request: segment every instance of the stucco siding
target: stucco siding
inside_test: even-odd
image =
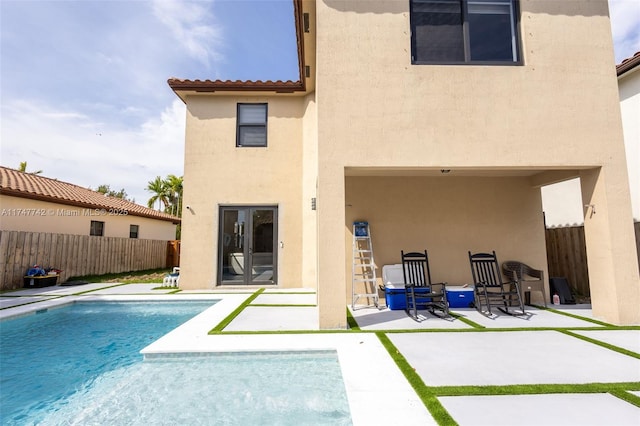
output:
[[[188,102],[185,154],[184,201],[181,261],[184,272],[180,284],[185,288],[211,288],[217,284],[219,207],[233,205],[266,205],[278,207],[278,284],[287,287],[301,286],[302,220],[302,180],[303,154],[302,131],[303,100],[299,98],[247,97],[210,97],[190,96]],[[251,103],[268,103],[267,147],[256,148],[236,147],[236,110],[238,102]]]

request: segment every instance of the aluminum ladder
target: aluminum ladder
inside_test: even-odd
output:
[[[373,253],[373,248],[371,240],[370,228],[368,222],[362,221],[357,221],[353,223],[353,246],[352,283],[352,309],[355,309],[356,302],[361,298],[367,298],[368,302],[372,299],[375,307],[379,307],[379,298],[377,290],[376,269]],[[362,289],[364,283],[364,293],[357,292]],[[366,306],[370,306],[369,302]]]

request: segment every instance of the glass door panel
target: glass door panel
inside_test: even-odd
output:
[[[274,208],[268,209],[252,209],[252,241],[250,249],[250,254],[252,277],[252,281],[256,283],[274,283],[274,248],[275,244],[274,239]]]
[[[223,284],[248,285],[253,284],[276,284],[276,258],[275,253],[277,234],[276,230],[277,218],[277,207],[221,207],[220,214],[219,261],[219,282]]]

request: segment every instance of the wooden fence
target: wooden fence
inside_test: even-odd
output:
[[[576,227],[552,228],[546,230],[546,240],[548,267],[550,277],[566,277],[571,285],[577,293],[586,296],[590,295],[584,231],[584,226],[574,226]],[[634,222],[636,249],[639,265],[640,263],[640,222]]]
[[[58,283],[65,282],[69,277],[134,271],[166,267],[167,241],[124,238],[13,231],[0,231],[0,290],[22,288],[23,278],[28,268],[36,264],[44,268],[57,268],[63,271],[58,279]]]

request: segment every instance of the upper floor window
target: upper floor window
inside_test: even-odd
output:
[[[90,235],[93,236],[104,236],[104,226],[105,222],[99,221],[91,221],[90,226]]]
[[[130,224],[130,238],[134,238],[137,239],[138,237],[139,229],[139,225]]]
[[[237,106],[237,135],[236,146],[241,147],[267,147],[267,104],[245,104],[239,103]]]
[[[412,55],[412,64],[454,64],[463,63],[486,64],[498,64],[517,63],[519,59],[518,49],[516,0],[410,0],[410,8]]]

